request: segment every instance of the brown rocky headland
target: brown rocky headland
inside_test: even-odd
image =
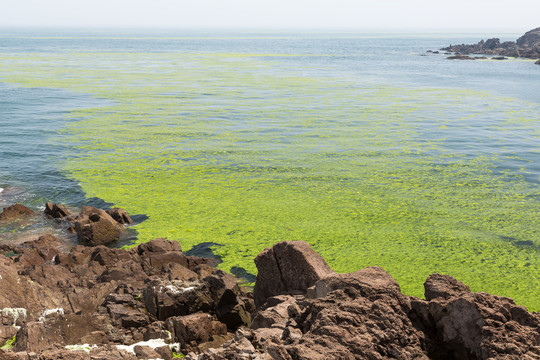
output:
[[[439,50],[456,53],[456,55],[460,55],[463,57],[449,57],[449,59],[475,59],[466,56],[470,54],[479,54],[497,56],[493,59],[502,59],[502,57],[513,57],[533,59],[540,59],[540,27],[527,32],[515,41],[506,41],[501,43],[500,38],[491,38],[486,41],[482,40],[475,44],[450,45]],[[535,63],[539,64],[540,62],[538,61]]]
[[[310,359],[431,359],[435,360],[512,359],[540,359],[540,315],[515,304],[511,299],[488,294],[471,292],[468,286],[447,275],[431,274],[425,282],[425,299],[404,295],[395,280],[381,268],[371,267],[346,274],[335,273],[322,258],[305,242],[280,242],[260,253],[255,259],[258,275],[253,289],[242,287],[234,276],[216,268],[213,260],[184,255],[179,242],[156,239],[127,250],[104,247],[131,219],[122,209],[105,211],[94,208],[83,208],[80,214],[74,215],[60,205],[46,204],[47,216],[69,222],[77,233],[80,244],[64,251],[55,236],[45,235],[25,243],[0,245],[0,359],[171,359],[178,356],[187,359]],[[18,206],[6,210],[5,221],[34,214]]]

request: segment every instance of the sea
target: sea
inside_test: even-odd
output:
[[[123,207],[140,220],[128,237],[113,246],[131,246],[160,236],[179,241],[184,250],[210,251],[222,261],[219,266],[253,282],[257,271],[253,259],[257,253],[279,241],[302,240],[311,244],[337,272],[351,272],[367,266],[381,266],[397,279],[405,293],[422,297],[424,279],[434,271],[451,275],[470,285],[474,291],[486,291],[511,298],[535,311],[540,309],[540,67],[529,59],[451,61],[441,47],[499,37],[503,41],[518,39],[521,33],[429,33],[349,31],[308,31],[5,29],[0,29],[0,208],[19,202],[40,211],[47,201],[61,203],[76,211],[80,206]],[[30,222],[0,224],[0,241],[24,241],[46,231],[62,236],[66,226],[40,216]]]

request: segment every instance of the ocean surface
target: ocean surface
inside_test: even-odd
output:
[[[533,310],[540,310],[540,67],[525,59],[449,61],[446,55],[425,52],[458,43],[475,43],[490,36],[513,41],[522,34],[403,34],[299,32],[119,31],[0,29],[0,208],[18,202],[40,210],[46,201],[63,203],[75,209],[85,204],[103,207],[118,206],[148,218],[134,228],[138,235],[129,239],[133,244],[161,236],[180,241],[184,250],[207,243],[222,260],[221,267],[252,279],[256,271],[252,258],[267,246],[282,240],[306,240],[338,271],[353,271],[372,265],[382,266],[397,279],[405,293],[422,297],[424,279],[432,272],[451,274],[474,289],[511,297]],[[46,229],[60,233],[58,225],[41,218],[32,223],[0,225],[0,241],[14,241],[23,234],[28,238]]]

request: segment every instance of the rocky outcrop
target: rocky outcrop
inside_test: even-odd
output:
[[[86,352],[71,351],[64,346],[76,345],[101,358],[172,358],[171,346],[177,342],[176,351],[206,350],[205,342],[217,347],[232,337],[231,331],[252,324],[250,315],[254,310],[253,301],[238,284],[233,276],[208,265],[209,261],[184,255],[179,244],[163,239],[157,239],[128,250],[107,248],[103,246],[90,247],[77,245],[68,252],[61,252],[55,238],[51,236],[42,236],[38,240],[14,246],[10,250],[18,255],[12,258],[0,255],[0,346],[17,335],[11,354],[20,353],[23,359],[31,352],[41,354],[39,358],[88,358]],[[162,349],[154,347],[157,342]]]
[[[35,212],[27,207],[21,204],[15,204],[8,207],[4,208],[0,214],[0,222],[6,222],[18,220],[30,217],[35,215]]]
[[[281,295],[268,297],[263,305],[257,309],[250,329],[241,329],[236,332],[235,337],[218,348],[210,349],[202,354],[190,353],[185,359],[285,359],[289,360],[338,359],[427,359],[445,360],[516,359],[540,359],[540,316],[514,304],[513,300],[488,294],[471,292],[468,286],[449,276],[440,274],[429,275],[424,285],[427,300],[404,295],[393,278],[381,268],[371,267],[348,274],[338,274],[330,272],[322,276],[310,287],[302,291],[296,287],[293,295]],[[298,272],[265,265],[259,268],[259,279],[286,278]],[[310,253],[305,244],[300,246],[305,254]],[[267,258],[270,252],[268,248],[260,256]]]
[[[93,246],[106,244],[119,239],[120,233],[120,228],[117,221],[104,210],[88,206],[83,206],[79,215],[72,220],[77,236],[79,242],[83,244]]]
[[[261,359],[270,360],[365,359],[499,360],[540,359],[540,314],[530,312],[510,299],[483,293],[472,292],[468,286],[448,275],[432,274],[424,281],[425,300],[403,294],[397,282],[380,267],[371,267],[344,274],[334,273],[323,259],[305,242],[281,242],[263,251],[255,260],[258,268],[256,289],[257,308],[251,294],[241,287],[233,276],[210,266],[210,260],[191,257],[182,253],[179,242],[156,239],[128,250],[77,245],[68,252],[62,252],[53,236],[43,236],[36,240],[14,246],[8,250],[17,254],[11,258],[0,255],[0,343],[14,343],[10,351],[0,350],[0,359],[173,359],[171,347],[184,354],[186,359]]]
[[[503,42],[501,43],[499,38],[492,38],[485,41],[482,40],[476,44],[468,45],[464,44],[458,45],[451,45],[440,50],[454,52],[463,56],[470,54],[482,54],[506,57],[519,57],[532,59],[536,59],[540,58],[540,27],[529,31],[519,38],[515,42],[509,41]]]
[[[47,202],[45,206],[44,213],[48,216],[52,218],[60,219],[71,215],[71,214],[66,208],[66,207],[60,204],[54,204],[50,202]]]
[[[282,294],[289,294],[299,292],[304,292],[310,287],[314,285],[316,281],[333,272],[323,258],[318,254],[305,242],[299,242],[285,241],[276,244],[271,248],[267,248],[255,258],[255,262],[258,272],[256,283],[254,289],[255,304],[259,306],[269,297]]]
[[[133,223],[133,221],[129,215],[124,209],[118,208],[111,208],[113,209],[106,210],[106,213],[112,217],[117,223],[121,224],[128,225]]]

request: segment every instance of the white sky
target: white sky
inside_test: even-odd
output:
[[[540,26],[540,0],[408,0],[228,0],[6,0],[0,0],[0,27],[27,26],[68,27],[111,27],[236,28],[295,28],[318,29],[333,28],[398,29],[402,28],[415,29],[507,29],[523,32]]]

